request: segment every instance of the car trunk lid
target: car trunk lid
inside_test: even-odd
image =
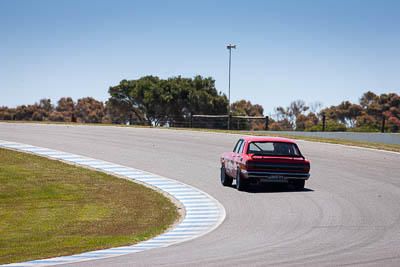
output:
[[[308,173],[310,169],[310,163],[302,157],[283,157],[259,155],[252,155],[247,162],[247,169],[250,171],[278,172],[286,173],[290,172],[297,173]]]

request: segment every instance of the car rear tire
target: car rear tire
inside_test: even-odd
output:
[[[305,186],[305,180],[300,180],[300,179],[298,180],[294,180],[293,183],[295,189],[298,190],[303,190]]]
[[[221,169],[221,182],[223,186],[231,186],[233,181],[232,177],[231,177],[226,174],[225,167],[222,166]]]
[[[241,174],[240,169],[237,170],[236,187],[238,191],[245,191],[247,187],[247,181],[242,178]]]

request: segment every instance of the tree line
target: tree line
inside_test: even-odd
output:
[[[173,77],[164,80],[154,76],[146,76],[136,80],[123,80],[118,84],[109,88],[110,98],[104,103],[91,97],[82,98],[75,101],[70,97],[64,97],[59,100],[56,105],[52,104],[50,99],[43,99],[32,105],[22,105],[12,108],[5,106],[0,107],[0,120],[52,121],[65,122],[73,121],[87,123],[100,123],[137,124],[159,126],[169,125],[173,122],[188,118],[193,114],[203,114],[212,115],[227,114],[228,100],[225,94],[217,91],[215,87],[215,79],[198,76],[191,78]]]
[[[228,111],[228,99],[226,95],[216,90],[214,80],[210,77],[196,76],[192,78],[184,78],[180,76],[163,79],[153,76],[146,76],[135,80],[123,80],[117,85],[110,87],[108,91],[110,95],[109,99],[104,103],[91,97],[82,98],[75,101],[69,97],[62,97],[54,106],[49,99],[43,99],[32,105],[22,105],[15,108],[0,107],[0,120],[54,121],[63,122],[102,123],[133,124],[161,126],[183,126],[182,122],[186,122],[194,115],[226,115]],[[357,104],[345,101],[336,106],[329,107],[322,109],[322,103],[317,102],[308,105],[302,100],[293,101],[288,107],[279,106],[274,109],[274,114],[270,115],[268,121],[268,130],[322,131],[322,118],[326,117],[326,131],[379,131],[384,123],[384,130],[390,132],[400,132],[400,96],[395,93],[377,95],[370,90],[362,95]],[[231,104],[232,116],[241,116],[264,117],[264,107],[246,100],[240,100]],[[265,120],[256,120],[246,123],[236,120],[238,130],[245,125],[253,130],[265,129],[266,124]]]
[[[271,128],[273,130],[322,131],[322,118],[326,117],[326,131],[348,131],[377,132],[383,129],[388,132],[400,132],[400,98],[398,94],[393,93],[377,95],[369,90],[363,94],[359,100],[359,104],[353,103],[349,101],[343,101],[337,106],[332,106],[316,111],[323,104],[317,103],[312,104],[311,107],[306,105],[302,100],[293,101],[287,109],[282,106],[275,108],[275,121],[272,121]]]
[[[58,101],[56,107],[52,104],[50,99],[41,99],[39,102],[32,105],[21,105],[14,108],[9,108],[5,106],[0,107],[0,120],[12,120],[35,121],[75,122],[90,123],[107,123],[106,116],[106,110],[103,103],[91,97],[82,98],[75,102],[73,101],[71,97],[63,97]]]

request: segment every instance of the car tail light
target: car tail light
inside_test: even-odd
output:
[[[308,172],[309,172],[310,168],[310,166],[309,162],[306,162],[306,167],[304,167],[304,170]]]

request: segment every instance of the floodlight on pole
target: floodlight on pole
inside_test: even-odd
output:
[[[236,45],[232,45],[230,43],[227,47],[227,48],[229,51],[229,74],[228,97],[229,104],[228,109],[228,130],[230,129],[230,125],[231,111],[230,97],[230,93],[231,75],[231,52],[232,48],[235,49],[236,49]]]

